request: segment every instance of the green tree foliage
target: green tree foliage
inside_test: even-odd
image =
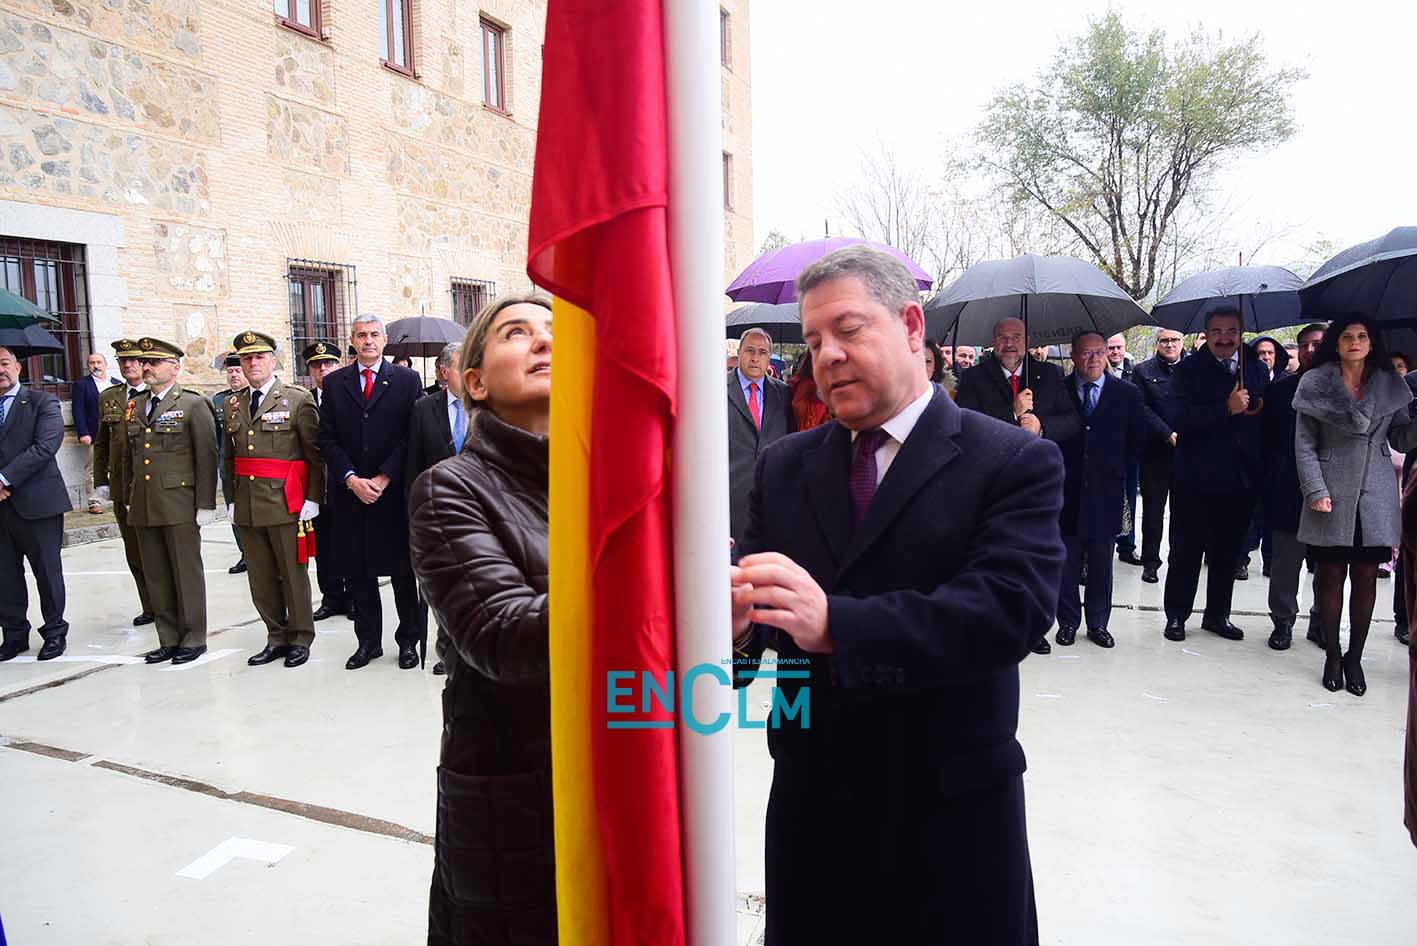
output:
[[[1117,13],[1110,13],[1063,46],[1033,84],[1010,87],[995,95],[977,132],[985,166],[1001,176],[1011,201],[1040,207],[1066,227],[1090,257],[1136,300],[1144,299],[1155,289],[1159,257],[1177,213],[1231,158],[1275,146],[1291,138],[1295,130],[1290,97],[1294,84],[1306,76],[1302,70],[1269,65],[1258,34],[1235,41],[1199,30],[1173,43],[1162,30],[1131,31]]]

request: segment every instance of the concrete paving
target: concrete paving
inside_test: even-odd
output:
[[[6,816],[0,830],[0,912],[12,944],[416,943],[423,940],[432,851],[440,678],[397,668],[392,654],[353,674],[342,667],[354,644],[352,625],[341,617],[322,622],[309,665],[295,670],[244,663],[265,641],[243,577],[226,574],[236,551],[224,524],[207,529],[203,545],[212,629],[209,658],[181,669],[123,661],[155,645],[151,629],[130,627],[137,605],[116,539],[64,550],[72,628],[66,658],[42,665],[24,657],[0,666],[0,782]],[[1328,694],[1319,684],[1322,654],[1301,639],[1284,655],[1265,648],[1264,593],[1257,578],[1237,586],[1235,619],[1249,634],[1236,644],[1198,630],[1179,646],[1161,639],[1160,587],[1140,584],[1140,570],[1118,565],[1112,652],[1082,642],[1024,662],[1021,738],[1027,751],[1030,832],[1044,944],[1410,944],[1417,939],[1417,856],[1400,822],[1406,655],[1393,639],[1391,621],[1375,623],[1366,661],[1369,695]],[[762,818],[772,770],[761,731],[735,734],[739,942],[757,942],[761,932]],[[1390,618],[1383,583],[1377,615]],[[766,684],[748,702],[761,710]]]

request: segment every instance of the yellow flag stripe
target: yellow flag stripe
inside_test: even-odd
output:
[[[559,941],[584,946],[608,946],[611,941],[607,878],[595,806],[591,750],[592,687],[591,660],[592,591],[588,545],[592,389],[596,341],[594,321],[588,312],[558,298],[553,301],[555,348],[551,402],[549,577],[550,615],[549,644],[556,877]]]

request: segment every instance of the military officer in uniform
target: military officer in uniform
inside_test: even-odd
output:
[[[143,626],[155,620],[145,581],[138,539],[128,520],[128,511],[125,500],[128,483],[126,412],[130,403],[147,390],[143,377],[143,363],[139,357],[138,341],[131,339],[121,339],[112,343],[122,382],[109,386],[99,396],[99,427],[94,442],[94,458],[93,471],[95,488],[108,488],[124,547],[127,564],[136,585],[141,611],[133,620],[133,626]]]
[[[314,613],[314,620],[318,622],[334,615],[344,614],[353,619],[353,609],[345,578],[334,574],[327,555],[322,556],[316,553],[316,576],[321,595],[321,603]],[[306,346],[302,353],[313,385],[312,390],[317,410],[321,407],[325,394],[323,382],[326,375],[341,366],[338,346],[332,343],[320,341]],[[330,510],[327,503],[314,523],[317,548],[331,549]],[[324,487],[328,496],[329,486],[327,480]]]
[[[275,339],[260,332],[248,331],[238,334],[232,343],[250,387],[245,395],[227,399],[223,419],[225,476],[235,485],[235,522],[242,532],[248,578],[253,600],[269,632],[266,647],[248,659],[250,665],[262,665],[283,658],[285,667],[296,667],[306,662],[315,636],[307,565],[299,560],[298,545],[299,523],[317,518],[324,495],[324,466],[319,446],[319,416],[314,397],[304,388],[282,383],[276,376]]]
[[[227,400],[238,395],[249,397],[248,384],[242,370],[240,356],[233,351],[224,356],[223,365],[227,380],[227,388],[214,394],[211,399],[218,419],[219,430],[218,443],[220,484],[223,498],[223,505],[227,507],[232,531],[240,556],[237,562],[227,570],[229,574],[243,574],[247,570],[240,531],[234,520],[234,485],[224,475],[225,466],[222,448],[225,442],[221,427],[225,413],[224,407]]]
[[[206,396],[177,384],[184,352],[173,344],[149,336],[138,340],[138,358],[142,360],[147,391],[131,401],[125,411],[129,466],[126,501],[129,521],[138,538],[145,580],[156,621],[159,647],[145,655],[146,663],[187,663],[206,652],[206,589],[200,546],[200,527],[215,519],[217,467],[217,430],[214,410]]]

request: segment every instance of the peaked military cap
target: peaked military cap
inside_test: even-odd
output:
[[[116,357],[125,358],[130,358],[139,357],[141,353],[139,347],[139,342],[135,339],[123,338],[112,342],[112,346],[115,352]]]
[[[304,360],[307,364],[324,361],[340,361],[339,347],[332,343],[320,341],[306,346],[303,350],[302,355]]]
[[[145,336],[137,340],[138,353],[134,357],[151,360],[180,359],[185,356],[185,352],[175,344],[156,338]]]
[[[265,352],[274,352],[276,348],[276,342],[271,336],[251,330],[247,330],[236,335],[232,343],[235,353],[240,356]]]
[[[224,356],[223,365],[226,368],[241,366],[241,359],[239,355],[234,352],[229,352]]]

